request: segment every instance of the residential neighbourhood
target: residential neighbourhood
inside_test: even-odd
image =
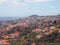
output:
[[[46,44],[47,45],[52,45],[54,43],[55,44],[56,42],[56,45],[60,45],[60,40],[59,42],[60,38],[60,17],[59,19],[58,15],[54,16],[45,16],[31,15],[33,16],[26,17],[24,18],[11,21],[2,21],[4,22],[0,24],[0,45],[45,45]],[[57,17],[57,18],[56,19],[56,17]],[[54,40],[53,41],[53,39],[54,39]],[[52,44],[51,44],[51,43],[52,43]]]

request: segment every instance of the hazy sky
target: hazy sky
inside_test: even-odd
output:
[[[5,16],[16,17],[21,17],[28,16],[33,14],[42,15],[46,15],[50,14],[48,15],[53,14],[53,15],[56,14],[60,14],[60,0],[0,0],[0,17],[4,16],[5,18]]]

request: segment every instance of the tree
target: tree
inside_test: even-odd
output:
[[[60,29],[60,24],[58,24],[57,27],[58,28]]]

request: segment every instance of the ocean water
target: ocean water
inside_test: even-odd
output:
[[[19,19],[19,17],[0,17],[0,21],[7,21]]]

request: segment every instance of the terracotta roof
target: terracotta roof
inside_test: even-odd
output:
[[[49,35],[53,33],[55,30],[51,30],[49,31],[44,33],[45,35]]]
[[[17,36],[19,35],[19,32],[14,32],[16,33],[13,33],[10,35]]]
[[[1,40],[2,44],[4,45],[8,45],[10,43],[5,40]]]
[[[47,31],[49,30],[48,27],[45,27],[44,30]]]
[[[5,38],[3,39],[10,38],[12,37],[8,35],[7,35],[3,37]]]
[[[40,31],[42,30],[40,28],[36,28],[31,31],[41,32]]]
[[[36,45],[34,42],[30,45]]]

